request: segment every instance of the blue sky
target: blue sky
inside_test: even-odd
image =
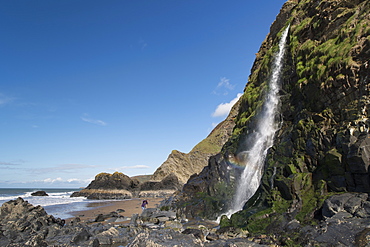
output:
[[[269,31],[270,26],[285,1],[205,0],[111,0],[107,1],[85,0],[65,0],[61,1],[39,0],[24,0],[10,1],[0,0],[0,134],[0,187],[75,187],[86,186],[97,173],[119,171],[131,176],[143,174],[152,174],[166,159],[173,149],[188,153],[199,141],[205,138],[216,124],[223,120],[238,96],[243,92],[256,52]]]

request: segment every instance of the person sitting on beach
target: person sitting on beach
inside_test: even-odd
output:
[[[146,200],[145,199],[142,203],[141,208],[142,206],[142,210],[146,210],[145,209],[148,204],[148,201]]]

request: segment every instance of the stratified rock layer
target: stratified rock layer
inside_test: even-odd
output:
[[[128,199],[132,198],[132,191],[138,190],[140,182],[136,179],[132,179],[123,173],[116,172],[112,174],[106,173],[101,173],[95,176],[95,179],[84,189],[80,191],[72,193],[71,197],[86,197],[89,199]]]
[[[88,199],[129,199],[135,197],[163,197],[174,193],[182,188],[182,185],[179,181],[178,177],[172,173],[169,174],[160,181],[151,181],[151,180],[140,183],[136,178],[131,178],[124,174],[119,172],[112,173],[114,174],[104,173],[98,174],[92,182],[84,189],[73,193],[70,197],[85,197]]]

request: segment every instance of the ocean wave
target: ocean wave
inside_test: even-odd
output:
[[[57,189],[53,190],[45,190],[48,196],[32,196],[31,194],[39,190],[33,190],[24,191],[18,190],[6,190],[0,194],[0,207],[4,203],[10,200],[14,200],[20,197],[32,204],[35,205],[46,206],[64,204],[66,204],[85,201],[87,199],[80,197],[70,197],[71,194],[77,190],[63,191]]]
[[[8,201],[17,199],[18,197],[22,197],[26,201],[30,203],[35,206],[40,205],[45,209],[47,213],[61,218],[68,218],[73,217],[72,212],[81,211],[87,209],[87,204],[94,202],[110,201],[108,200],[90,200],[83,197],[69,197],[74,192],[79,190],[77,189],[67,189],[64,192],[63,189],[0,189],[0,206],[4,203]],[[40,190],[45,191],[49,196],[33,196],[30,194]]]

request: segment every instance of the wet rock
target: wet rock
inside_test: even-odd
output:
[[[48,194],[44,191],[37,191],[30,194],[33,196],[48,196]]]

